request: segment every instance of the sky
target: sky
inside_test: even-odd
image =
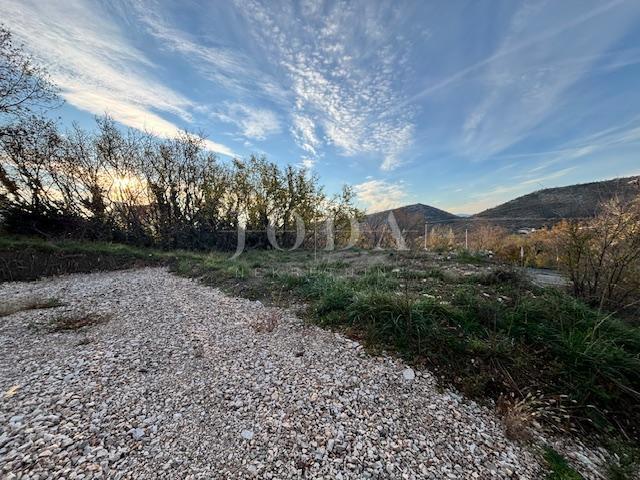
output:
[[[419,202],[457,213],[471,214],[541,188],[640,174],[640,2],[636,0],[559,0],[528,1],[506,0],[376,0],[224,1],[102,0],[0,0],[0,20],[49,71],[66,103],[54,113],[66,125],[76,122],[90,128],[95,115],[109,114],[123,126],[147,130],[168,138],[181,129],[207,134],[207,148],[219,154],[221,162],[258,153],[281,165],[295,164],[316,172],[330,195],[346,184],[354,186],[359,205],[371,212]]]

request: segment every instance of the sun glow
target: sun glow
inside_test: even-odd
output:
[[[109,199],[115,202],[122,202],[138,204],[143,204],[148,203],[145,184],[142,179],[134,175],[115,175],[106,180],[106,185]]]

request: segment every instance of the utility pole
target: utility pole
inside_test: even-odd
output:
[[[317,225],[315,225],[314,228],[314,263],[318,264],[317,263]]]
[[[468,229],[465,229],[465,249],[468,250]]]
[[[427,250],[427,244],[428,228],[428,224],[425,220],[424,235],[424,250]]]

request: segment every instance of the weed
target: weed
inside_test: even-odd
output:
[[[544,453],[544,458],[550,471],[549,475],[547,476],[547,480],[584,480],[584,478],[567,463],[566,459],[557,452],[551,448],[545,448]]]
[[[456,255],[456,260],[461,263],[474,264],[483,264],[487,263],[487,258],[483,255],[471,252],[468,250],[459,250]]]
[[[486,285],[508,285],[512,287],[526,288],[531,286],[526,276],[520,272],[512,269],[502,268],[497,268],[488,273],[480,276],[476,279],[479,284]]]
[[[632,444],[627,440],[611,437],[605,443],[607,450],[614,455],[612,460],[609,464],[607,473],[610,480],[630,480],[638,477],[640,473],[640,447]]]

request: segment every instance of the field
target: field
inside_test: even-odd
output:
[[[178,275],[197,278],[226,292],[271,305],[293,307],[302,318],[362,341],[374,353],[384,351],[399,355],[418,367],[428,367],[444,385],[453,385],[469,397],[496,403],[506,416],[511,435],[527,439],[537,427],[554,431],[597,431],[607,443],[612,438],[638,439],[640,420],[637,392],[640,388],[640,331],[611,315],[593,310],[559,289],[537,287],[524,270],[518,270],[466,252],[442,253],[350,250],[341,252],[285,251],[248,251],[234,261],[225,253],[166,252],[105,243],[60,242],[48,243],[33,239],[4,238],[0,244],[3,280],[26,280],[53,273],[125,268],[146,265],[166,265]],[[620,463],[632,462],[632,453]]]

